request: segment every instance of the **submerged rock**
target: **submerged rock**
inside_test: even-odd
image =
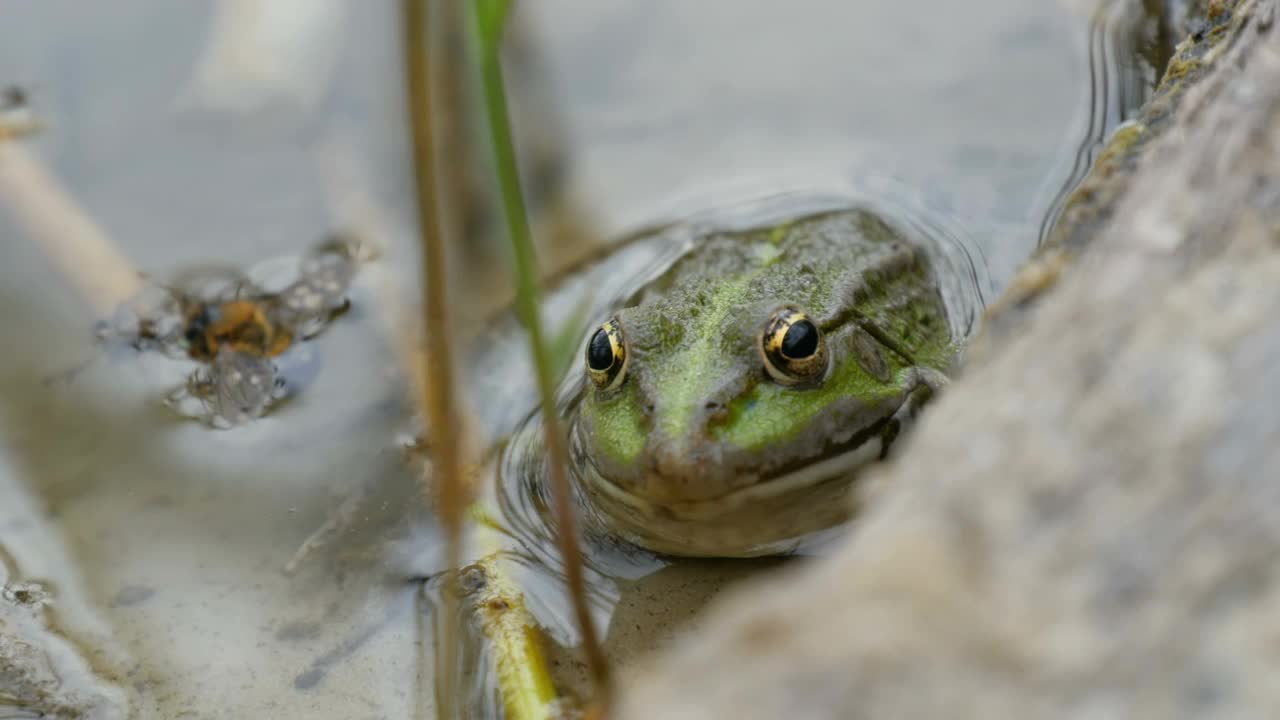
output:
[[[74,647],[44,625],[42,608],[50,599],[49,592],[36,583],[9,583],[0,595],[0,716],[113,720],[127,716],[122,692],[98,681]]]
[[[617,718],[881,718],[1280,717],[1280,686],[1272,679],[1280,657],[1280,378],[1280,186],[1280,28],[1274,27],[1277,0],[1203,3],[1217,25],[1178,52],[1201,43],[1196,82],[1183,86],[1164,126],[1146,138],[1106,214],[1067,215],[1050,278],[1004,307],[1017,322],[974,348],[966,374],[941,397],[897,461],[872,477],[860,526],[836,555],[728,597],[702,632],[689,637],[625,686]]]
[[[1137,115],[1114,129],[1087,175],[1068,197],[1056,224],[1030,261],[1021,270],[1010,287],[989,312],[984,341],[999,341],[1016,327],[1027,309],[1052,287],[1062,269],[1097,239],[1129,190],[1138,167],[1151,142],[1163,136],[1174,123],[1186,93],[1204,77],[1245,19],[1252,17],[1252,3],[1240,3],[1236,0],[1171,0],[1160,14],[1165,33],[1178,33],[1182,40],[1169,49],[1161,82]],[[1246,6],[1237,14],[1237,5]]]

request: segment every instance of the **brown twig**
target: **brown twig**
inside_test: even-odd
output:
[[[423,374],[426,381],[419,401],[426,411],[433,448],[433,472],[438,511],[445,533],[448,578],[444,598],[441,659],[446,670],[452,671],[457,665],[458,632],[455,623],[458,592],[456,571],[461,564],[462,522],[467,493],[462,475],[458,441],[449,327],[448,299],[439,191],[436,181],[436,164],[432,122],[432,68],[438,67],[438,61],[430,55],[433,44],[428,37],[435,25],[429,25],[427,0],[403,0],[402,13],[405,80],[413,148],[412,153],[422,251],[425,356]],[[452,682],[438,683],[437,692],[442,716],[451,717],[457,714]],[[450,676],[437,673],[437,678]]]

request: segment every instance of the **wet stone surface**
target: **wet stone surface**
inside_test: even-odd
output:
[[[69,719],[87,718],[107,720],[124,719],[127,715],[122,691],[103,683],[95,677],[74,648],[47,627],[43,608],[55,601],[52,593],[39,583],[27,581],[14,581],[6,584],[0,592],[0,715],[19,717],[30,716]]]

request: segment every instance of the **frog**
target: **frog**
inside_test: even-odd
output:
[[[615,241],[610,250],[550,280],[543,304],[554,337],[578,337],[565,344],[574,357],[560,358],[559,414],[569,434],[569,474],[592,545],[634,547],[657,555],[718,558],[782,555],[805,547],[815,533],[841,525],[853,514],[849,488],[869,464],[885,459],[927,403],[946,385],[972,327],[963,296],[944,294],[941,268],[954,270],[933,235],[912,235],[872,207],[821,198],[810,201],[788,195],[648,227]],[[461,350],[469,438],[479,451],[472,472],[497,524],[507,526],[525,545],[550,544],[554,520],[543,513],[550,499],[541,414],[526,330],[517,312],[496,314]],[[360,490],[298,549],[285,568],[295,574],[312,552],[333,542],[370,491]],[[432,478],[430,433],[406,433],[403,458],[412,475]],[[624,561],[607,550],[598,558],[605,566]]]
[[[581,397],[568,418],[574,480],[593,521],[630,543],[659,554],[700,557],[749,557],[789,552],[807,537],[847,521],[855,506],[847,497],[852,483],[870,463],[886,458],[901,432],[947,383],[961,349],[925,246],[869,209],[850,206],[761,227],[710,233],[700,238],[664,272],[628,296],[585,338]]]
[[[558,412],[569,434],[569,473],[586,531],[583,559],[597,609],[612,605],[668,564],[691,566],[714,587],[733,573],[755,573],[776,563],[680,563],[680,557],[736,558],[787,555],[851,517],[850,487],[867,465],[883,459],[920,410],[946,385],[968,332],[962,309],[948,309],[935,272],[932,249],[873,210],[844,202],[786,196],[653,225],[618,239],[602,254],[548,281],[542,307],[553,335],[568,337],[566,357],[558,357]],[[462,392],[470,399],[467,432],[479,453],[467,476],[481,497],[469,512],[483,525],[499,530],[488,539],[529,567],[556,574],[547,453],[526,329],[517,312],[498,313],[461,349]],[[422,518],[386,501],[388,491],[367,485],[351,493],[322,528],[306,539],[283,570],[294,576],[322,549],[336,569],[377,566],[370,558],[421,556],[410,527]],[[413,472],[388,476],[406,499],[417,495],[416,477],[434,480],[430,432],[406,438],[403,460]],[[309,687],[381,627],[377,620],[307,667],[295,682]],[[429,567],[412,578],[436,591],[442,574]],[[358,538],[359,530],[372,528],[377,539]],[[650,607],[640,594],[627,607]],[[383,517],[393,519],[385,532],[375,528]]]

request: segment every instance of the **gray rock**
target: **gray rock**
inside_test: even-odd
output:
[[[45,625],[43,605],[51,599],[41,587],[23,583],[18,591],[0,593],[0,717],[111,720],[124,719],[127,715],[123,691],[97,679],[76,648]]]
[[[869,509],[845,546],[831,557],[731,594],[703,629],[626,681],[617,718],[1266,718],[1280,713],[1280,465],[1280,31],[1274,24],[1277,0],[1207,3],[1230,16],[1202,55],[1203,78],[1185,90],[1167,127],[1147,144],[1115,206],[1088,241],[1077,242],[1033,303],[1019,307],[1017,330],[974,348],[966,374],[939,399],[896,462],[871,476],[864,490]]]

